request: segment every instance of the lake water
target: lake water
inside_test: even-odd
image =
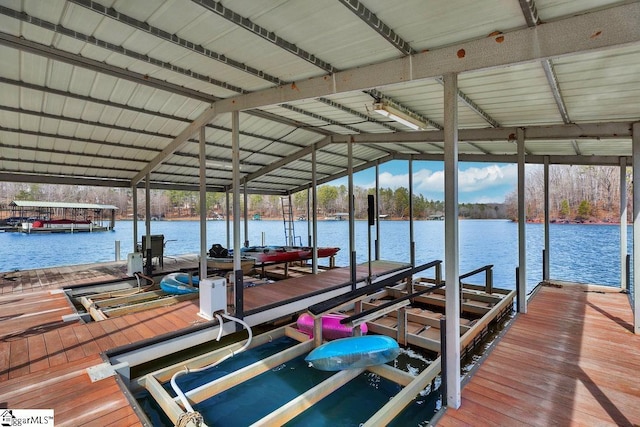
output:
[[[133,249],[132,221],[118,221],[114,232],[27,235],[20,233],[0,233],[0,272],[64,265],[113,261],[115,257],[115,242],[120,240],[121,260]],[[619,225],[552,224],[550,228],[551,248],[551,278],[557,279],[619,286],[620,263],[619,258]],[[494,264],[494,286],[513,289],[515,285],[515,271],[518,261],[517,224],[506,220],[463,220],[459,222],[460,274],[488,264]],[[153,221],[151,225],[151,234],[163,234],[166,243],[165,256],[199,252],[199,221]],[[437,259],[444,259],[444,221],[415,221],[414,226],[417,265]],[[409,221],[381,221],[381,259],[405,262],[409,262]],[[318,246],[337,246],[341,248],[336,258],[337,266],[347,266],[349,261],[348,232],[348,221],[318,221]],[[527,224],[527,287],[531,289],[542,279],[543,224]],[[249,241],[251,245],[267,244],[285,245],[283,221],[249,221]],[[356,221],[355,237],[357,262],[368,261],[368,230],[375,240],[375,227],[368,227],[367,221]],[[215,242],[226,246],[226,221],[207,221],[207,249]],[[297,235],[307,236],[307,222],[298,220],[295,224]],[[469,281],[480,283],[485,279],[481,274]],[[139,235],[145,232],[144,222],[138,222]],[[629,227],[628,237],[630,254],[632,233]],[[242,243],[244,238],[242,225]]]

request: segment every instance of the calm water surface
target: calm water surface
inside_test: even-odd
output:
[[[118,221],[114,232],[28,235],[20,233],[0,233],[0,271],[24,270],[43,267],[111,261],[115,260],[115,242],[120,240],[121,260],[133,249],[132,221]],[[620,270],[619,253],[619,226],[612,225],[552,224],[550,228],[551,246],[551,278],[618,286]],[[488,264],[494,264],[494,284],[499,287],[514,288],[516,266],[518,261],[517,223],[501,220],[464,220],[459,223],[460,274]],[[151,233],[165,235],[165,256],[199,252],[199,221],[154,221],[151,226]],[[444,221],[415,221],[414,226],[417,265],[444,257]],[[380,225],[381,233],[381,259],[409,262],[409,221],[382,221]],[[348,221],[319,221],[318,226],[319,245],[342,247],[336,258],[337,266],[347,266],[349,258],[348,237]],[[543,224],[527,224],[527,282],[530,289],[541,280],[542,272]],[[249,221],[249,236],[250,245],[270,244],[277,245],[285,244],[283,221]],[[357,221],[355,233],[357,262],[368,261],[368,231],[375,240],[375,227],[368,227],[367,221]],[[226,246],[226,221],[208,221],[207,226],[207,249],[215,242]],[[307,222],[295,222],[296,235],[307,236]],[[145,232],[144,222],[138,224],[139,235]],[[630,254],[632,233],[630,229],[628,234]],[[244,224],[241,228],[241,241],[244,241]],[[484,278],[480,275],[474,281],[480,283]]]

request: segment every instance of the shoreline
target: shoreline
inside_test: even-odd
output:
[[[555,220],[551,220],[549,224],[566,225],[620,225],[620,221],[587,221]],[[168,218],[157,220],[153,220],[150,222],[169,222],[192,221],[199,221],[200,217],[181,217],[179,218]],[[507,221],[516,223],[519,221],[508,218],[473,218],[459,217],[458,220],[463,221],[468,220],[491,221]],[[282,218],[263,218],[259,220],[249,219],[250,222],[271,221],[282,221]],[[380,222],[395,221],[409,221],[409,218],[386,218],[380,220]],[[416,221],[443,222],[445,220],[435,220],[422,218],[424,219],[413,219]],[[526,223],[531,224],[545,224],[540,220],[527,220]],[[325,222],[349,222],[347,220],[338,221],[334,220],[318,219],[318,221]],[[134,221],[130,218],[122,218],[115,221]],[[355,221],[367,221],[367,218],[356,218]],[[225,218],[221,220],[207,220],[207,222],[226,221]],[[307,222],[307,220],[297,220],[294,222]],[[627,222],[627,225],[632,225],[632,222]],[[144,219],[140,219],[137,221],[144,221]],[[243,217],[240,221],[244,221]]]

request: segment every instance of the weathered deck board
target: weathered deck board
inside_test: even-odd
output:
[[[307,276],[291,278],[285,281],[277,282],[267,285],[263,285],[244,289],[244,307],[245,311],[253,310],[283,301],[296,298],[343,284],[349,283],[351,279],[349,268],[340,268],[325,271],[315,276]],[[372,261],[372,275],[379,275],[393,271],[401,267],[402,263],[398,263],[383,261]],[[365,278],[368,274],[368,266],[364,264],[357,266],[356,277],[360,280]]]
[[[479,425],[612,425],[631,426],[640,424],[640,387],[637,382],[640,368],[640,338],[632,333],[632,314],[627,297],[614,288],[573,284],[563,284],[558,287],[544,287],[531,299],[527,315],[520,315],[506,334],[463,389],[461,406],[458,410],[448,409],[436,424],[444,426]]]

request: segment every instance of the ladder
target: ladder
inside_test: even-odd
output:
[[[293,206],[291,202],[291,194],[285,197],[281,197],[281,201],[283,214],[284,232],[286,245],[295,246],[297,240],[301,239],[295,235],[295,231],[293,213]],[[301,247],[301,242],[299,244]]]

